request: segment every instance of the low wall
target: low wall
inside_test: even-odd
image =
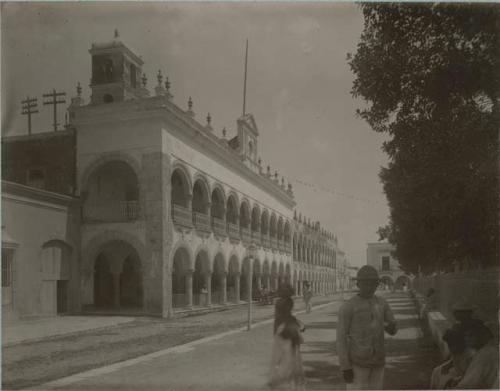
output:
[[[435,309],[439,311],[448,319],[453,319],[452,314],[452,305],[460,299],[465,299],[475,306],[475,316],[485,321],[498,319],[499,301],[499,281],[500,275],[498,269],[486,269],[482,270],[439,274],[432,276],[416,277],[412,283],[413,288],[417,294],[424,296],[431,287],[436,291],[436,304]]]
[[[425,295],[430,288],[435,289],[435,305],[426,314],[425,320],[428,326],[433,339],[440,351],[442,358],[448,357],[448,347],[442,340],[443,333],[455,322],[452,313],[452,308],[454,303],[461,299],[465,299],[475,307],[475,312],[474,316],[484,321],[498,321],[499,315],[499,271],[495,269],[487,269],[485,270],[437,274],[439,275],[416,277],[412,282],[412,287],[417,307],[419,312],[425,301]]]

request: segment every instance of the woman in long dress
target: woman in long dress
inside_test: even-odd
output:
[[[292,315],[293,301],[292,297],[280,297],[276,303],[275,311],[274,332],[274,338],[270,374],[268,384],[271,389],[281,389],[297,391],[304,390],[304,376],[300,351],[300,346],[303,341],[301,333],[305,329],[303,324],[296,318]]]

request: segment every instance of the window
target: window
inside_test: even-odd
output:
[[[387,271],[390,270],[390,257],[388,256],[383,256],[382,259],[382,269],[383,271]]]
[[[104,94],[103,97],[103,102],[106,103],[110,103],[114,101],[112,100],[114,100],[112,95],[110,94]]]
[[[13,250],[11,249],[6,249],[2,248],[2,257],[1,261],[2,265],[2,287],[10,287],[12,283],[12,266]]]
[[[28,172],[27,185],[33,187],[43,189],[45,188],[45,174],[43,170],[41,169],[29,169]]]

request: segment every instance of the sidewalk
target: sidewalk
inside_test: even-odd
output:
[[[15,344],[27,342],[33,342],[58,336],[115,326],[134,321],[135,317],[105,316],[58,316],[58,317],[24,320],[2,325],[2,346],[7,347]]]

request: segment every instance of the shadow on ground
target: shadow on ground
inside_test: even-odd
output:
[[[420,330],[417,337],[409,339],[386,338],[386,367],[384,389],[391,390],[424,390],[429,389],[430,377],[433,368],[439,364],[439,354],[432,342],[428,331],[423,323],[415,317],[411,317],[397,321],[399,330],[410,328]],[[317,342],[305,343],[310,350],[303,354],[303,358],[308,390],[324,390],[345,389],[337,358],[336,340],[325,342]],[[415,309],[411,309],[411,300],[408,295],[396,294],[396,297],[390,297],[389,303],[404,303],[409,305],[398,310],[398,305],[394,306],[393,311],[394,315],[408,316],[416,315]],[[328,329],[335,330],[339,323],[332,321],[312,322],[306,326],[310,329]],[[325,360],[308,360],[308,355],[323,354],[328,358]],[[338,314],[331,313],[332,317]]]

